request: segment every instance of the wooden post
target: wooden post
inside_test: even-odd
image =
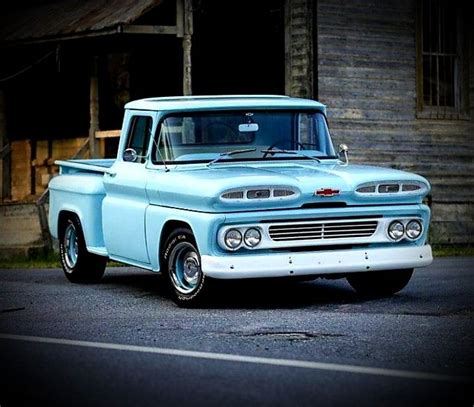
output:
[[[179,39],[184,37],[184,0],[176,0],[176,35]]]
[[[5,126],[4,98],[4,93],[2,89],[0,89],[0,198],[2,202],[4,198],[4,183],[5,185],[3,165],[4,163],[3,154],[3,150],[6,143],[5,141],[6,137]]]
[[[192,95],[192,70],[191,49],[192,45],[193,23],[193,15],[192,0],[184,0],[184,22],[183,27],[184,31],[183,38],[183,95]],[[179,11],[176,16],[179,17]],[[177,25],[179,28],[179,24],[177,21]]]
[[[285,34],[285,93],[290,96],[308,98],[312,98],[314,90],[313,81],[313,1],[309,0],[285,0],[284,6]]]
[[[2,201],[9,198],[11,194],[10,188],[11,184],[10,173],[10,148],[8,145],[7,133],[6,124],[5,97],[3,89],[0,88],[0,200]]]
[[[292,83],[291,78],[291,37],[290,26],[291,20],[290,16],[291,6],[291,0],[285,0],[284,3],[284,47],[285,81],[285,95],[291,95],[292,91],[291,87]]]
[[[90,116],[89,139],[89,144],[90,154],[91,158],[97,158],[97,148],[96,143],[95,134],[99,129],[99,101],[98,78],[98,57],[94,57],[92,67],[90,81]]]

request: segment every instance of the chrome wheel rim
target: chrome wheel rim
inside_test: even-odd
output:
[[[74,268],[76,266],[78,257],[79,250],[79,246],[77,232],[75,227],[73,224],[69,224],[65,230],[64,241],[64,256],[67,267],[70,269]]]
[[[202,274],[199,255],[193,245],[187,242],[181,242],[172,250],[169,263],[170,269],[170,276],[173,284],[177,291],[184,294],[190,294],[197,288],[202,278]]]

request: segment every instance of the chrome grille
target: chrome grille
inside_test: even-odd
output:
[[[355,220],[333,221],[317,221],[297,222],[271,225],[268,229],[271,239],[276,241],[318,240],[355,238],[362,237],[371,237],[377,229],[378,221],[372,219],[370,220]]]

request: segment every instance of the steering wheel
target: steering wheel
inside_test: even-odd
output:
[[[282,139],[281,139],[279,140],[278,140],[267,148],[267,150],[271,150],[275,147],[281,142],[287,141]],[[298,142],[295,144],[303,150],[305,150],[306,149],[302,143]],[[268,154],[274,155],[274,153],[269,152],[265,152],[262,157],[262,158],[266,158]]]

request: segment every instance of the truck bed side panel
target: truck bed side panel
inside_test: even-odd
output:
[[[69,211],[74,213],[79,217],[82,226],[87,247],[104,247],[104,243],[102,225],[102,203],[105,196],[105,192],[103,184],[103,175],[91,173],[77,173],[72,175],[61,175],[53,179],[50,183],[50,199],[49,222],[50,231],[53,237],[58,238],[58,222],[60,211]]]

